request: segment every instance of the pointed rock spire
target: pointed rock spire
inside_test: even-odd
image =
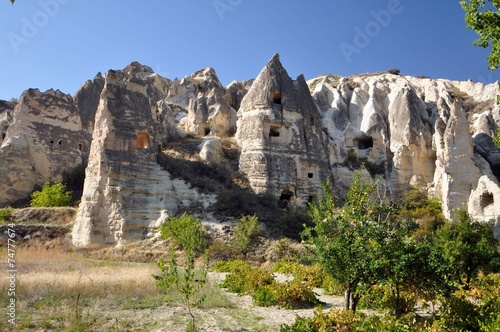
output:
[[[281,109],[285,106],[288,111],[296,111],[298,107],[296,99],[294,98],[295,92],[294,85],[292,80],[285,69],[282,65],[279,58],[279,54],[276,53],[266,65],[255,80],[246,96],[242,99],[240,111],[245,112],[256,108],[260,109],[265,108]]]

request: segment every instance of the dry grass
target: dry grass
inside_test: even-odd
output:
[[[103,326],[112,324],[107,317],[94,314],[105,308],[120,308],[130,306],[130,302],[145,307],[157,307],[162,304],[161,297],[157,290],[156,285],[151,275],[157,272],[156,267],[152,264],[125,263],[93,260],[86,259],[75,253],[69,253],[56,250],[22,248],[17,251],[15,259],[18,271],[16,293],[18,326],[18,330],[35,330],[41,328],[52,330],[93,330],[91,325],[96,324]],[[4,308],[9,300],[8,296],[8,278],[0,278],[0,303]],[[8,268],[3,260],[0,267],[4,272]]]
[[[186,321],[182,318],[182,310],[175,309],[180,301],[179,295],[173,292],[163,293],[159,292],[152,274],[158,274],[159,270],[154,263],[136,263],[90,259],[77,252],[66,252],[55,249],[50,250],[29,248],[18,248],[15,259],[18,271],[17,275],[16,298],[17,306],[16,310],[18,323],[14,329],[8,324],[0,323],[0,331],[139,331],[149,331],[177,312],[181,314],[176,324],[181,325]],[[204,291],[208,300],[203,304],[203,309],[223,308],[230,309],[236,306],[214,283],[208,283]],[[8,278],[0,278],[0,306],[5,308],[9,302],[8,292],[9,284]],[[0,260],[0,270],[7,271],[6,260]]]

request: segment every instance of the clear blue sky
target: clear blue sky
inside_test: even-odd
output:
[[[52,88],[73,94],[83,82],[94,77],[97,72],[123,68],[132,61],[136,60],[151,67],[160,74],[171,79],[188,75],[199,69],[212,66],[224,85],[235,79],[240,80],[254,78],[275,52],[280,53],[282,63],[293,78],[303,73],[307,79],[327,73],[342,75],[381,71],[396,67],[404,74],[461,80],[469,79],[491,83],[500,78],[500,71],[491,72],[487,70],[487,50],[472,46],[476,33],[465,28],[464,15],[458,0],[308,0],[151,0],[147,1],[127,0],[114,1],[80,0],[17,0],[13,7],[8,0],[0,0],[0,99],[16,98],[28,87],[38,88],[43,91]]]

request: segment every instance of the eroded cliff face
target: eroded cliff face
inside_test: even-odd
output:
[[[497,197],[500,150],[493,145],[492,139],[499,122],[498,109],[495,102],[499,84],[484,85],[479,83],[424,79],[401,76],[385,73],[347,78],[325,76],[309,81],[311,92],[321,111],[323,127],[329,141],[329,161],[333,168],[333,176],[337,187],[344,190],[350,185],[352,172],[345,171],[355,163],[364,162],[372,175],[382,177],[389,192],[389,197],[396,197],[410,186],[426,189],[430,197],[437,197],[442,200],[445,217],[452,218],[457,208],[465,208],[479,220],[487,221],[494,225],[498,237],[500,203]]]
[[[465,208],[477,220],[490,223],[500,239],[500,150],[493,145],[492,139],[500,120],[495,100],[500,86],[403,76],[386,73],[345,77],[326,75],[307,81],[301,76],[292,81],[275,54],[255,80],[231,83],[224,88],[212,68],[203,69],[182,79],[169,80],[158,75],[148,67],[134,62],[122,70],[111,71],[86,82],[73,97],[57,91],[26,90],[17,104],[0,102],[0,127],[2,134],[0,173],[0,205],[7,205],[27,196],[36,185],[60,179],[61,173],[82,164],[87,165],[84,191],[73,232],[74,245],[97,243],[116,245],[152,236],[155,227],[169,215],[194,206],[208,208],[214,201],[214,195],[200,192],[185,181],[173,178],[160,161],[163,150],[189,135],[205,139],[199,146],[199,160],[209,165],[226,162],[220,137],[235,137],[239,148],[238,167],[256,193],[268,192],[274,195],[278,204],[303,203],[321,194],[320,181],[330,180],[340,200],[352,182],[354,171],[365,163],[364,178],[381,178],[388,199],[395,199],[410,186],[416,186],[441,199],[445,215],[451,219],[456,208]],[[163,163],[175,159],[163,158]]]
[[[172,179],[169,173],[162,168],[157,161],[165,131],[157,102],[151,98],[165,99],[171,82],[158,76],[149,68],[134,62],[123,71],[111,71],[106,74],[104,86],[97,109],[84,190],[73,233],[73,243],[80,246],[94,243],[120,245],[128,241],[137,241],[152,235],[154,228],[162,222],[169,212],[197,200],[210,201],[210,199],[190,188],[184,181]]]
[[[0,186],[6,190],[0,191],[0,205],[6,205],[11,204],[30,194],[35,185],[39,186],[48,181],[61,181],[63,171],[72,169],[83,163],[83,146],[90,143],[83,134],[80,115],[72,97],[59,91],[50,90],[43,93],[36,89],[29,89],[22,94],[19,101],[12,111],[11,120],[4,122],[4,128],[2,144],[0,148]]]

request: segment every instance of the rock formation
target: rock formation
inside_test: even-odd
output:
[[[197,200],[209,201],[209,199],[191,189],[184,181],[172,179],[167,171],[163,170],[157,161],[159,151],[161,151],[163,127],[157,106],[157,101],[150,97],[165,98],[170,84],[169,80],[162,80],[149,68],[137,63],[133,63],[122,71],[109,71],[106,75],[104,84],[96,114],[93,137],[86,174],[85,186],[73,233],[73,244],[78,245],[87,245],[91,243],[99,243],[120,245],[125,242],[146,238],[164,219],[169,211],[174,211],[180,206]]]
[[[22,94],[18,103],[0,102],[0,128],[2,134],[0,160],[0,207],[27,197],[34,188],[48,181],[60,180],[62,172],[87,163],[84,191],[73,232],[74,245],[101,243],[117,245],[151,236],[155,227],[169,215],[194,206],[206,208],[214,202],[214,195],[192,188],[188,182],[173,178],[164,162],[175,162],[175,158],[162,158],[162,151],[177,141],[191,137],[203,138],[197,162],[214,165],[226,162],[222,138],[235,137],[239,150],[238,167],[256,193],[270,192],[283,207],[291,201],[301,204],[321,194],[320,182],[329,179],[340,201],[350,185],[354,170],[365,164],[364,177],[379,178],[387,190],[383,194],[393,200],[411,186],[415,186],[440,199],[446,217],[453,218],[456,208],[465,208],[476,219],[490,224],[500,239],[500,150],[494,146],[492,139],[500,121],[496,99],[499,85],[413,77],[384,73],[340,77],[332,75],[321,76],[306,82],[303,75],[292,81],[275,54],[255,80],[231,83],[224,88],[212,68],[203,69],[181,79],[172,80],[159,76],[146,66],[133,62],[122,70],[112,70],[84,83],[74,97],[52,89],[44,93],[31,89]]]
[[[337,188],[346,189],[350,184],[352,172],[348,171],[353,161],[364,162],[371,173],[382,177],[391,197],[395,197],[411,185],[428,190],[429,196],[441,198],[445,217],[452,218],[456,208],[465,208],[476,218],[494,224],[498,235],[500,203],[495,197],[499,187],[498,180],[500,150],[493,145],[492,138],[500,120],[495,100],[499,84],[484,85],[479,83],[424,79],[383,73],[345,78],[330,76],[319,77],[309,82],[310,89],[322,113],[323,130],[328,134],[330,151],[329,158]]]
[[[11,204],[30,194],[35,186],[39,186],[48,181],[61,181],[63,171],[70,170],[83,163],[84,147],[90,143],[83,134],[81,117],[72,97],[59,91],[50,90],[43,93],[36,89],[29,89],[22,94],[12,113],[12,121],[3,134],[3,140],[0,150],[0,186],[7,189],[0,192],[0,205],[6,205]]]
[[[236,135],[241,151],[239,163],[240,170],[248,177],[252,189],[257,193],[268,192],[279,198],[284,204],[294,197],[303,203],[313,199],[319,195],[321,190],[320,181],[326,182],[329,172],[329,166],[325,157],[325,148],[318,111],[303,76],[293,82],[279,61],[279,56],[275,55],[258,76],[241,102]]]

